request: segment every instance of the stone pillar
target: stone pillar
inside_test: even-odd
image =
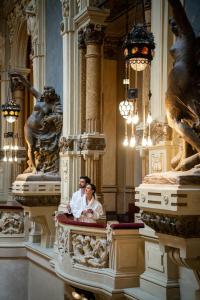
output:
[[[25,98],[24,91],[24,86],[19,82],[14,82],[13,87],[12,85],[13,93],[13,97],[16,101],[16,103],[20,105],[20,113],[18,118],[15,124],[15,131],[14,133],[17,137],[18,146],[21,147],[25,145],[23,145],[24,143],[24,102]]]
[[[90,177],[92,181],[96,184],[97,192],[100,192],[101,178],[101,172],[100,167],[101,163],[99,154],[98,149],[99,137],[101,140],[104,136],[100,137],[100,116],[101,94],[101,47],[103,40],[104,34],[102,30],[96,30],[95,25],[90,23],[86,27],[85,31],[86,55],[86,127],[87,137],[85,141],[85,146],[88,151],[84,155],[86,162],[86,175]]]
[[[86,130],[86,86],[86,47],[84,39],[84,32],[82,28],[78,33],[78,45],[79,49],[80,69],[80,76],[79,80],[80,88],[80,127],[81,133],[84,133]]]
[[[76,35],[74,25],[75,1],[71,1],[61,0],[62,8],[63,20],[61,24],[61,33],[63,40],[63,83],[64,81],[63,90],[63,132],[60,161],[60,166],[62,182],[61,189],[61,203],[59,207],[59,211],[65,210],[67,204],[70,200],[72,193],[77,189],[79,176],[80,176],[80,155],[78,156],[76,149],[74,140],[76,140],[78,134],[80,135],[79,127],[80,120],[79,113],[80,109],[78,99],[78,83],[77,76],[78,72],[76,72],[79,64],[77,64],[78,58],[78,48],[76,42]]]
[[[13,82],[12,83],[12,91],[13,97],[16,101],[16,103],[20,105],[20,113],[18,118],[14,124],[13,126],[14,136],[13,141],[13,145],[17,145],[18,146],[18,150],[16,151],[15,149],[16,156],[18,160],[12,164],[11,175],[12,173],[11,182],[15,181],[16,177],[24,171],[25,167],[26,160],[26,155],[24,143],[24,125],[25,119],[24,121],[25,115],[24,113],[25,109],[25,92],[24,87],[20,82],[16,81],[15,81]]]
[[[103,40],[104,35],[102,30],[95,30],[94,24],[88,24],[86,27],[85,38],[85,42],[87,46],[86,55],[86,131],[92,133],[96,132],[100,132],[100,119],[101,85],[101,47]]]
[[[153,32],[155,40],[155,44],[160,46],[155,48],[155,56],[152,62],[151,67],[151,86],[152,98],[151,102],[152,114],[153,119],[160,121],[165,121],[165,94],[167,86],[167,76],[169,63],[168,42],[169,44],[168,31],[168,2],[163,0],[160,1],[152,0],[151,19],[151,31]]]
[[[86,56],[86,47],[84,39],[84,32],[82,28],[78,33],[78,42],[79,52],[80,66],[80,70],[79,75],[80,73],[79,79],[80,89],[79,93],[80,101],[80,112],[79,116],[80,122],[80,130],[82,134],[86,131]],[[81,174],[85,174],[85,162],[82,156],[81,157]]]

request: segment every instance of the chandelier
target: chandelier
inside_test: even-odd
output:
[[[135,133],[136,129],[136,125],[140,122],[138,108],[138,85],[137,72],[144,71],[151,62],[153,58],[155,46],[153,34],[147,30],[147,26],[145,25],[144,8],[144,4],[142,0],[136,2],[135,14],[137,17],[138,13],[137,9],[142,3],[143,24],[139,23],[135,24],[130,32],[128,32],[126,36],[122,47],[123,49],[125,60],[125,78],[123,79],[123,83],[125,87],[125,99],[119,103],[119,110],[121,115],[125,120],[125,135],[123,143],[125,147],[129,146],[133,148],[136,146],[136,137]],[[148,147],[152,146],[151,133],[151,124],[153,120],[151,115],[150,108],[151,93],[150,90],[148,95],[149,101],[148,105],[149,109],[147,116],[146,114],[145,103],[143,103],[142,122],[143,131],[141,143],[143,147]],[[131,81],[131,74],[132,70],[134,73],[134,86],[132,87],[130,83]],[[128,134],[128,125],[132,126],[131,127],[131,134],[129,138]],[[127,6],[127,21],[128,19],[128,4]],[[128,24],[126,24],[126,29],[128,28]]]
[[[154,42],[154,38],[152,33],[147,31],[147,26],[143,24],[138,24],[133,26],[133,28],[127,35],[123,45],[124,55],[126,60],[129,63],[133,70],[138,71],[143,71],[146,67],[152,61],[154,53],[155,46]]]
[[[2,106],[2,111],[3,115],[8,123],[12,123],[16,121],[19,116],[20,109],[20,105],[17,104],[15,100],[16,99],[8,99],[8,101],[4,104]]]
[[[17,144],[18,140],[18,135],[17,131],[16,122],[19,116],[20,110],[20,105],[16,103],[16,101],[13,96],[12,78],[9,74],[9,78],[8,99],[5,104],[1,105],[1,107],[2,113],[6,120],[4,136],[3,144],[4,156],[3,161],[6,162],[17,162],[17,152],[19,148]]]

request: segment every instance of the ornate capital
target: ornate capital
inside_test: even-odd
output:
[[[85,49],[86,48],[85,39],[85,34],[83,30],[84,29],[80,29],[78,32],[78,48],[81,49]]]
[[[24,88],[24,85],[18,80],[14,78],[13,80],[12,78],[11,88],[13,92],[17,90],[22,90],[23,92]]]
[[[85,41],[86,45],[91,44],[102,44],[104,36],[104,26],[103,26],[99,24],[94,24],[90,23],[86,26],[85,31]]]
[[[69,137],[67,138],[63,136],[60,139],[59,144],[60,152],[64,153],[63,154],[67,151],[73,151],[74,149],[74,139],[73,139]]]

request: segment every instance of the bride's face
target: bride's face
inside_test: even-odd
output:
[[[92,196],[94,191],[93,190],[91,186],[89,185],[87,185],[85,191],[86,196]]]

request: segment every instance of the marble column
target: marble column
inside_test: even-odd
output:
[[[86,56],[86,47],[84,39],[84,33],[83,29],[80,29],[78,33],[78,42],[80,66],[79,79],[80,89],[79,93],[80,101],[80,105],[79,118],[80,122],[79,127],[80,125],[80,131],[82,135],[86,130]],[[85,162],[82,156],[81,157],[81,174],[85,174]]]
[[[101,87],[101,47],[103,40],[104,34],[102,30],[95,30],[94,24],[89,24],[86,26],[85,37],[85,42],[87,46],[86,55],[86,131],[92,133],[96,132],[100,132],[100,109]]]
[[[101,46],[103,41],[104,33],[100,25],[97,30],[96,25],[89,23],[85,29],[86,56],[86,132],[85,139],[83,136],[82,139],[86,141],[84,143],[86,151],[83,155],[85,159],[86,165],[85,167],[86,171],[86,175],[89,176],[96,186],[97,190],[97,193],[100,193],[101,179],[101,154],[105,147],[104,135],[100,134],[101,130],[100,118],[101,102]]]
[[[75,6],[75,1],[71,1],[61,0],[63,17],[63,20],[61,24],[61,32],[63,40],[63,83],[64,81],[63,90],[63,131],[62,144],[60,156],[61,189],[61,203],[58,210],[65,210],[67,204],[70,200],[72,193],[77,189],[79,176],[81,175],[80,151],[76,152],[76,141],[79,133],[80,136],[79,126],[80,118],[79,110],[80,110],[77,93],[78,93],[77,78],[78,71],[76,72],[78,57],[77,36],[77,32],[75,32],[74,20]]]

